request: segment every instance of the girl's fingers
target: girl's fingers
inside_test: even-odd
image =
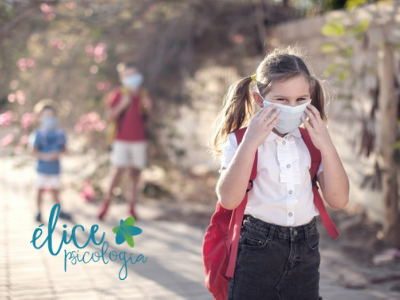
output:
[[[263,109],[261,113],[260,118],[264,119],[263,120],[268,117],[269,113],[276,108],[274,105],[272,105],[268,106],[269,107]]]
[[[302,120],[305,126],[308,131],[312,131],[313,129],[313,128],[310,124],[308,120],[304,117],[302,117]]]
[[[310,119],[309,121],[313,126],[317,124],[319,123],[317,123],[317,119],[314,114],[314,113],[311,109],[307,107],[305,111],[305,112],[309,118]]]
[[[323,121],[322,120],[322,119],[320,115],[320,113],[315,106],[311,105],[310,105],[307,107],[309,112],[311,112],[315,120],[315,122]],[[306,110],[307,112],[307,109]]]
[[[274,128],[277,123],[279,119],[279,118],[277,115],[267,126],[268,129],[272,130],[273,126]]]

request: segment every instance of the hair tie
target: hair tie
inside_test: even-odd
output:
[[[256,80],[257,74],[256,73],[252,75],[251,76],[251,81],[253,82],[257,82],[257,78]]]

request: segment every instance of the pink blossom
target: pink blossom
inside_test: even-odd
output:
[[[95,193],[95,191],[92,184],[89,180],[84,180],[82,185],[81,195],[86,201],[90,202],[94,201]]]
[[[97,131],[103,131],[106,127],[107,125],[105,121],[100,121],[102,122],[97,122],[95,128]]]
[[[28,139],[29,139],[28,135],[24,135],[20,137],[19,142],[20,145],[26,145],[28,143]]]
[[[16,99],[16,95],[14,93],[10,93],[12,94],[9,94],[7,98],[9,102],[13,103]]]
[[[35,66],[35,61],[29,58],[22,58],[18,60],[17,64],[18,68],[22,71],[26,71],[27,69],[32,68]]]
[[[35,61],[31,59],[26,59],[26,65],[28,68],[32,68],[35,67]]]
[[[99,43],[95,46],[89,45],[88,44],[85,48],[86,53],[94,57],[94,61],[97,63],[99,63],[107,59],[107,45],[104,43]]]
[[[29,129],[36,120],[36,115],[32,113],[24,113],[21,118],[21,127],[25,130]]]
[[[9,145],[14,141],[14,137],[13,134],[9,134],[7,135],[3,138],[0,141],[0,145],[3,147],[5,147]]]
[[[54,12],[54,8],[53,7],[46,4],[47,3],[42,3],[40,6],[41,11],[44,13],[52,13]]]
[[[105,52],[106,54],[107,47],[105,43],[100,43],[98,44],[97,44],[93,51],[93,54],[96,56],[100,56],[104,54]]]
[[[77,123],[75,125],[75,131],[78,133],[88,132],[95,131],[100,131],[104,129],[105,127],[105,123],[96,112],[91,112],[86,115],[82,115],[79,119]]]
[[[97,89],[100,91],[104,91],[109,89],[111,85],[109,81],[100,81],[102,82],[98,82],[97,85]]]
[[[94,48],[93,47],[92,45],[87,45],[85,48],[86,53],[90,55],[94,54],[93,53]]]
[[[65,47],[65,46],[64,42],[59,39],[55,39],[50,42],[50,44],[51,46],[59,50],[63,50]]]
[[[22,151],[22,147],[19,145],[18,145],[14,147],[14,154],[20,154]]]
[[[75,2],[67,2],[66,5],[67,8],[72,10],[76,8],[76,6],[77,6]]]
[[[25,94],[22,90],[17,90],[19,91],[16,91],[15,95],[16,99],[20,105],[23,105],[24,104],[26,99]]]
[[[234,43],[239,44],[243,43],[244,41],[244,36],[240,34],[235,34],[232,39]]]
[[[48,14],[44,14],[44,19],[50,21],[54,19],[55,19],[55,14],[53,13],[46,13]]]
[[[11,125],[12,120],[13,116],[13,114],[11,110],[9,110],[2,114],[0,114],[0,126],[7,126]]]

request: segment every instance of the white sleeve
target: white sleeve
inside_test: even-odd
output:
[[[237,150],[238,146],[236,138],[235,133],[230,133],[226,142],[223,147],[223,152],[221,158],[221,170],[224,168],[228,168],[229,165]]]
[[[317,171],[317,178],[318,176],[323,170],[322,163],[321,163]]]

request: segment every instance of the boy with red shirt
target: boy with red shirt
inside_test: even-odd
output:
[[[141,170],[145,168],[147,163],[147,146],[144,120],[144,116],[151,117],[152,109],[153,108],[151,99],[141,86],[143,81],[143,77],[136,65],[132,63],[126,64],[119,64],[117,68],[123,88],[115,89],[111,95],[106,114],[108,121],[116,123],[116,134],[112,146],[111,164],[115,167],[115,172],[108,192],[99,210],[98,217],[103,219],[112,200],[113,190],[118,184],[125,169],[128,169],[132,185],[132,195],[129,201],[129,213],[137,219],[137,215],[135,209],[135,204],[137,197],[137,185]]]

